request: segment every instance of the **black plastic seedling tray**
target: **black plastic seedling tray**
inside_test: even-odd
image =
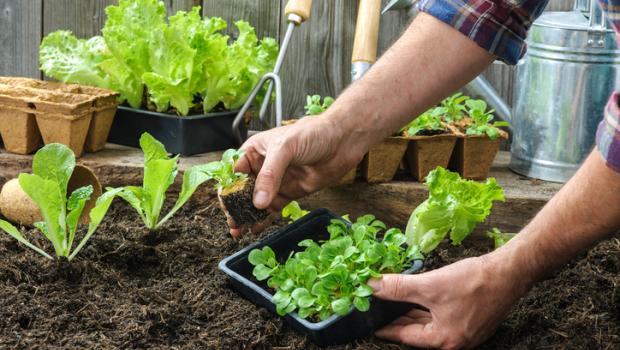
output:
[[[119,105],[110,133],[108,141],[112,143],[134,147],[139,147],[139,140],[142,133],[147,132],[164,144],[168,152],[185,156],[223,150],[230,148],[235,148],[239,146],[236,141],[232,132],[232,125],[237,113],[236,111],[180,117],[179,116],[137,109]],[[244,139],[248,135],[245,125],[241,122],[241,134]]]
[[[252,274],[253,267],[248,260],[248,256],[251,250],[269,245],[276,254],[278,261],[283,262],[292,251],[298,251],[302,249],[297,244],[304,239],[325,240],[330,238],[326,228],[332,219],[342,219],[326,209],[319,209],[307,215],[301,219],[281,229],[259,242],[249,246],[219,262],[219,268],[230,277],[232,285],[245,297],[256,304],[262,306],[275,313],[275,306],[271,301],[273,295],[265,283],[257,281]],[[411,309],[414,305],[406,303],[387,301],[376,298],[371,298],[371,306],[368,312],[360,312],[352,307],[350,312],[344,316],[335,315],[321,322],[314,323],[301,318],[295,313],[287,315],[283,318],[296,330],[306,335],[316,344],[322,346],[343,344],[368,335],[391,322]],[[419,271],[423,265],[422,261],[415,261],[411,268],[402,273],[409,274]]]

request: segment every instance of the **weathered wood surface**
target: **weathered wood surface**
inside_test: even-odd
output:
[[[41,78],[41,74],[38,68],[38,48],[41,40],[42,6],[42,0],[29,0],[25,1],[7,0],[0,0],[0,75],[7,76],[25,76],[35,78]]]
[[[337,96],[350,84],[350,63],[358,1],[354,0],[314,1],[311,20],[296,30],[283,67],[284,103],[285,117],[302,116],[306,94],[316,94]],[[41,77],[38,67],[38,47],[42,36],[54,30],[63,29],[71,30],[79,37],[88,37],[99,34],[105,20],[105,6],[119,2],[117,0],[0,0],[0,64],[0,75]],[[282,14],[287,0],[165,0],[169,13],[179,10],[187,10],[196,5],[203,5],[204,12],[210,16],[220,16],[231,22],[238,19],[246,19],[255,26],[259,36],[270,36],[283,39],[286,24]],[[382,16],[379,49],[379,54],[383,53],[400,35],[407,25],[408,19],[404,12],[392,12]],[[500,64],[495,64],[484,74],[510,104],[512,99],[514,74],[513,68]],[[548,10],[565,10],[572,8],[573,0],[551,0]]]
[[[326,207],[337,213],[350,214],[354,217],[363,214],[372,213],[390,225],[404,228],[412,210],[428,197],[427,191],[424,185],[404,176],[398,181],[382,184],[368,184],[359,178],[355,184],[326,189],[301,200],[302,206],[311,209]],[[533,217],[538,211],[563,185],[524,178],[510,171],[507,167],[510,155],[506,152],[501,152],[494,165],[491,174],[505,190],[506,202],[496,204],[489,219],[479,227],[477,232],[483,232],[492,227],[498,227],[508,232],[517,230]],[[109,144],[107,149],[98,153],[88,154],[79,159],[79,163],[91,167],[104,186],[140,185],[142,181],[142,170],[143,158],[141,150]],[[0,186],[22,172],[29,172],[33,156],[28,156],[0,153]],[[220,158],[222,153],[211,153],[181,159],[180,164],[181,171],[193,165],[209,162]],[[214,193],[212,188],[204,185],[193,198],[210,206]],[[181,175],[172,190],[179,191]]]

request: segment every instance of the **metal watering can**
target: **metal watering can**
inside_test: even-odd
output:
[[[620,84],[620,51],[617,47],[613,30],[609,28],[601,10],[595,0],[577,0],[572,11],[562,12],[545,12],[533,23],[527,39],[528,53],[517,65],[516,84],[512,111],[487,81],[480,76],[468,84],[465,89],[469,94],[482,97],[496,110],[499,117],[512,123],[511,169],[520,174],[549,181],[565,182],[574,174],[593,147],[598,123],[602,120],[604,107],[610,95]],[[411,9],[416,0],[394,0],[387,7]]]

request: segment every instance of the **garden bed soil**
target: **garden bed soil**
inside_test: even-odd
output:
[[[93,348],[282,349],[317,349],[306,339],[296,334],[277,317],[245,300],[232,290],[226,276],[217,269],[218,261],[259,238],[251,235],[236,241],[229,236],[224,217],[215,199],[205,204],[189,204],[160,231],[147,236],[140,220],[131,208],[117,200],[99,230],[71,264],[49,261],[23,248],[5,233],[0,236],[0,348]],[[523,300],[483,348],[493,349],[562,348],[583,349],[619,347],[620,339],[620,234],[600,244],[548,280],[540,284]],[[491,241],[470,241],[458,248],[445,244],[426,261],[433,268],[467,257],[483,254],[491,248]],[[330,349],[403,349],[407,348],[371,337],[351,344]],[[28,236],[51,252],[51,247],[34,231],[27,231]]]

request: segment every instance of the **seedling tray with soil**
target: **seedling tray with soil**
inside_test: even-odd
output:
[[[230,277],[233,286],[244,296],[253,302],[266,308],[272,312],[276,312],[276,305],[272,302],[273,292],[264,282],[257,281],[252,274],[254,266],[247,260],[251,250],[269,247],[274,250],[277,260],[283,261],[293,252],[302,250],[297,244],[305,239],[324,240],[330,237],[326,229],[332,219],[343,219],[325,209],[320,209],[309,214],[294,223],[279,230],[264,240],[245,248],[220,262],[219,268]],[[368,335],[374,330],[380,328],[412,308],[411,304],[392,302],[372,298],[370,309],[366,312],[357,311],[352,305],[349,313],[344,316],[334,315],[322,321],[305,320],[295,313],[286,315],[284,318],[289,325],[301,333],[306,335],[315,343],[322,346],[326,345],[343,344]],[[409,274],[419,271],[422,267],[422,261],[418,260],[403,273]]]
[[[240,241],[230,237],[224,216],[215,203],[202,200],[189,203],[149,241],[144,238],[149,234],[133,208],[121,201],[116,201],[96,233],[67,270],[21,246],[7,234],[0,236],[0,348],[159,348],[232,349],[320,349],[304,336],[297,333],[281,318],[239,296],[228,281],[228,276],[217,269],[219,261],[279,228],[273,227],[260,236],[246,235]],[[538,285],[517,306],[482,349],[538,348],[543,344],[551,348],[616,348],[620,331],[620,313],[616,287],[620,273],[620,236],[616,235],[576,259],[548,280]],[[482,255],[494,248],[491,240],[477,236],[456,248],[446,241],[425,259],[426,271],[469,257]],[[385,342],[373,336],[329,350],[359,349],[364,350],[403,350],[409,347]],[[51,246],[36,230],[22,229],[27,236],[50,252]],[[174,204],[169,201],[166,210]]]
[[[139,147],[138,140],[143,133],[147,132],[163,143],[168,151],[174,154],[180,154],[184,156],[223,150],[238,146],[233,134],[232,125],[237,113],[236,111],[229,111],[180,117],[176,115],[132,108],[125,106],[120,106],[110,132],[109,142],[132,147]],[[247,131],[245,123],[241,123],[241,130],[243,138],[247,137]]]

